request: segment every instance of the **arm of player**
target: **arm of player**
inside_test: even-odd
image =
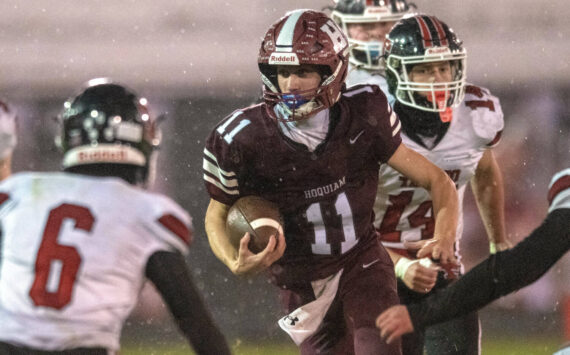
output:
[[[250,236],[247,232],[240,241],[239,250],[235,248],[230,241],[225,229],[226,220],[230,206],[221,203],[215,200],[211,199],[210,204],[206,213],[205,226],[210,246],[216,256],[236,275],[245,275],[259,272],[267,268],[281,257],[285,250],[286,244],[284,235],[280,234],[277,238],[272,237],[264,250],[259,253],[255,254],[249,250],[248,245],[250,240]]]
[[[177,252],[158,251],[151,256],[147,264],[145,273],[148,279],[154,284],[173,315],[181,331],[192,346],[197,354],[218,354],[227,355],[231,354],[225,338],[216,325],[205,305],[199,292],[194,285],[183,256]]]
[[[389,341],[393,341],[403,334],[428,326],[449,320],[472,312],[505,295],[528,285],[535,281],[547,272],[570,248],[570,168],[555,174],[549,186],[548,199],[550,204],[549,213],[543,223],[521,242],[511,249],[492,255],[449,286],[440,290],[416,303],[405,306],[391,307],[379,316],[376,323],[381,330],[381,336]]]
[[[471,181],[471,187],[483,222],[486,230],[490,245],[490,250],[492,254],[498,251],[502,251],[511,248],[512,244],[506,235],[504,212],[504,189],[502,173],[494,155],[493,151],[489,149],[483,155],[477,166],[475,174]]]
[[[224,263],[232,272],[238,259],[238,250],[232,245],[228,236],[227,237],[225,226],[228,213],[230,207],[211,198],[205,217],[205,229],[211,249],[218,259]]]
[[[465,315],[474,311],[505,295],[531,284],[547,272],[570,248],[570,208],[556,209],[548,215],[545,221],[526,238],[513,248],[493,255],[476,266],[461,278],[447,287],[438,291],[417,303],[404,306],[391,307],[380,315],[377,319],[377,325],[381,330],[382,338],[392,341],[409,332]]]
[[[395,272],[397,277],[401,279],[408,288],[420,293],[428,293],[436,284],[439,267],[428,258],[412,260],[392,251],[388,248],[386,248],[395,266]]]
[[[455,262],[454,249],[454,245],[456,234],[458,215],[458,195],[454,184],[444,171],[439,168],[420,154],[408,148],[401,143],[388,162],[390,166],[409,178],[416,184],[424,188],[429,191],[432,199],[435,218],[435,225],[434,238],[427,242],[418,253],[418,258],[429,256],[443,263],[448,263]]]

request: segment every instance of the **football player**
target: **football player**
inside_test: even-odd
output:
[[[331,16],[341,27],[347,35],[350,46],[349,70],[346,82],[349,87],[358,84],[377,84],[387,96],[391,105],[396,100],[389,92],[385,77],[385,67],[382,58],[384,41],[386,36],[394,25],[398,21],[408,14],[412,13],[415,8],[414,4],[408,4],[406,0],[338,0],[335,4]]]
[[[381,336],[391,342],[404,334],[472,312],[499,298],[534,282],[550,269],[570,248],[570,167],[554,175],[549,185],[548,197],[549,205],[548,213],[543,223],[526,238],[511,249],[494,254],[476,266],[456,282],[446,288],[440,290],[416,303],[403,306],[395,306],[382,313],[377,320],[377,325],[381,330]],[[565,353],[563,349],[560,354]]]
[[[379,241],[373,225],[373,205],[378,182],[378,165],[386,163],[430,192],[434,202],[435,236],[421,251],[437,259],[452,261],[457,215],[457,195],[454,185],[446,174],[426,159],[401,143],[400,121],[377,86],[362,85],[346,90],[344,85],[348,64],[348,41],[341,29],[325,13],[308,10],[297,10],[288,13],[269,28],[261,43],[258,62],[264,85],[264,103],[235,111],[216,125],[207,139],[204,154],[204,178],[211,200],[206,215],[206,229],[211,247],[215,254],[236,275],[245,275],[268,269],[272,282],[281,288],[289,315],[280,320],[279,324],[300,347],[302,354],[326,353],[345,354],[400,354],[399,346],[382,342],[374,324],[376,311],[398,303],[393,264]],[[284,232],[272,238],[264,250],[254,255],[248,248],[249,234],[244,234],[238,249],[232,246],[225,229],[226,218],[229,208],[240,196],[258,195],[277,204],[284,218]]]
[[[94,80],[78,96],[64,103],[59,141],[63,151],[63,172],[35,173],[18,173],[0,183],[0,220],[2,227],[0,280],[0,354],[52,354],[89,355],[118,353],[121,329],[127,317],[137,302],[138,295],[146,279],[154,284],[173,314],[181,331],[199,354],[230,354],[224,338],[213,321],[191,279],[184,260],[191,238],[191,220],[187,212],[166,196],[145,191],[142,187],[150,180],[154,166],[155,149],[161,140],[155,120],[146,108],[146,100],[123,86],[103,80]]]
[[[12,154],[17,142],[16,127],[16,113],[14,109],[6,103],[0,100],[0,181],[11,175],[12,171]]]
[[[456,232],[457,241],[461,237],[463,229],[462,204],[466,186],[470,182],[490,243],[491,252],[507,249],[511,245],[506,236],[504,221],[504,193],[501,173],[492,149],[499,143],[504,124],[500,102],[487,89],[466,83],[465,70],[466,51],[454,32],[443,22],[433,16],[419,14],[402,19],[390,31],[385,44],[386,74],[389,90],[396,99],[393,107],[402,124],[402,140],[409,147],[424,156],[446,172],[454,182],[459,195],[460,217]],[[447,264],[426,258],[423,252],[416,253],[417,249],[434,236],[434,218],[432,200],[427,192],[392,167],[385,165],[380,168],[380,185],[375,204],[375,225],[395,264],[400,299],[403,304],[414,302],[436,289],[444,287],[458,277],[462,268],[460,264]],[[451,322],[428,329],[425,335],[422,330],[403,338],[404,354],[423,354],[424,344],[428,354],[479,354],[479,317],[474,313]]]

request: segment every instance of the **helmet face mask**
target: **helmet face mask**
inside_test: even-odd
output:
[[[150,114],[146,106],[147,100],[139,97],[126,87],[103,80],[97,79],[97,81],[91,81],[79,95],[65,102],[63,111],[59,117],[61,126],[60,135],[56,138],[56,142],[63,151],[63,169],[76,169],[81,166],[87,166],[107,164],[135,167],[142,172],[136,175],[141,177],[137,183],[146,184],[149,177],[153,175],[153,153],[160,143],[161,136],[155,120]]]
[[[418,15],[403,20],[396,25],[389,34],[385,44],[386,74],[390,93],[395,96],[398,101],[405,105],[421,110],[431,112],[444,112],[460,104],[464,97],[464,90],[466,79],[466,52],[461,43],[453,32],[446,24],[431,16]],[[412,80],[412,68],[417,65],[428,64],[436,64],[440,62],[449,62],[451,76],[450,80],[438,82],[421,82]]]
[[[381,71],[385,69],[384,61],[382,60],[383,44],[383,39],[368,41],[359,40],[350,36],[350,26],[358,24],[368,24],[388,22],[396,22],[411,12],[415,5],[411,4],[407,4],[405,0],[338,0],[331,14],[331,18],[340,25],[343,31],[347,34],[350,47],[350,56],[349,60],[352,65],[366,70],[375,71]]]
[[[335,104],[338,100],[346,77],[348,64],[348,43],[345,35],[331,19],[324,13],[311,10],[297,10],[288,13],[268,29],[261,46],[258,59],[258,63],[264,88],[263,97],[271,117],[281,121],[293,121],[305,119]],[[277,77],[277,66],[301,66],[310,65],[315,67],[320,74],[322,79],[317,87],[301,91],[287,92],[281,92]]]

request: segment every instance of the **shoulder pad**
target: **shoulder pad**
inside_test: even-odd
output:
[[[504,117],[499,99],[491,94],[487,89],[472,85],[467,85],[465,90],[466,94],[463,102],[465,106],[471,113],[473,128],[477,136],[481,138],[489,148],[498,145],[504,125]]]
[[[376,85],[363,84],[352,86],[343,93],[343,97],[347,97],[347,104],[357,112],[363,113],[355,117],[367,119],[365,120],[374,126],[375,126],[378,119],[379,119],[385,114],[390,115],[393,111],[384,92]]]

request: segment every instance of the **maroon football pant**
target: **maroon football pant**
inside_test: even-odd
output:
[[[384,310],[393,305],[399,304],[393,265],[387,253],[381,245],[374,243],[370,247],[355,258],[345,266],[339,284],[337,294],[320,327],[314,334],[303,342],[300,347],[302,355],[322,354],[363,355],[401,355],[400,343],[388,345],[379,337],[379,331],[375,326],[375,319]],[[293,286],[291,290],[282,290],[282,299],[288,313],[305,304],[316,299],[309,282],[305,284]]]

